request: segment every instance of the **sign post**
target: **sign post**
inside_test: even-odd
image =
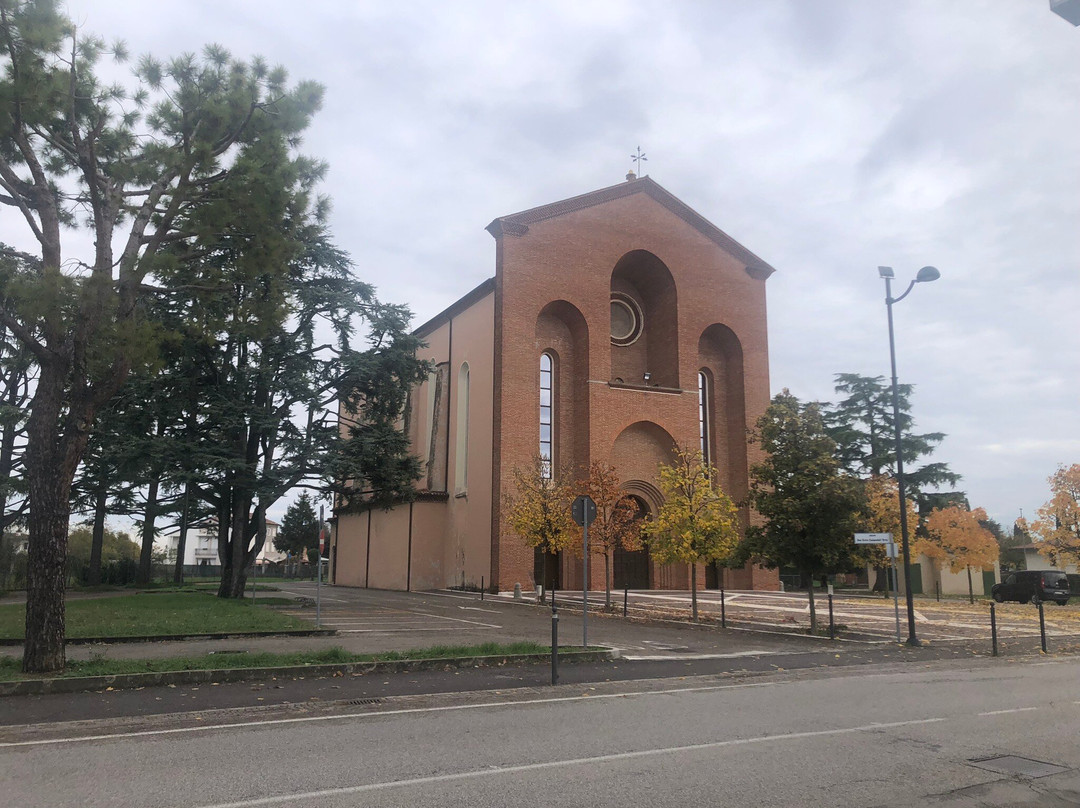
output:
[[[887,533],[854,533],[854,540],[857,545],[878,544],[885,545],[885,549],[890,561],[891,574],[890,579],[894,602],[894,608],[896,615],[896,626],[897,642],[900,643],[900,625],[898,599],[898,582],[896,566],[897,553],[892,534]]]
[[[575,522],[583,527],[583,647],[588,647],[587,636],[588,589],[589,583],[588,527],[596,518],[596,504],[587,494],[575,498],[572,508],[572,516]]]
[[[316,626],[320,628],[321,622],[321,585],[322,577],[321,573],[322,565],[322,556],[324,549],[325,539],[324,506],[320,504],[319,517],[319,540],[318,544],[316,606]]]
[[[890,560],[892,575],[896,633],[897,643],[901,643],[901,630],[900,615],[898,601],[898,575],[896,563],[897,559],[897,547],[895,543],[890,542],[886,547]]]

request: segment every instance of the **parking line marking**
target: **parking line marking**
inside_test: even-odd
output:
[[[813,653],[815,651],[783,651],[750,650],[737,652],[713,654],[688,654],[673,652],[666,655],[623,655],[622,659],[630,661],[653,661],[692,660],[724,659],[757,656],[794,656]]]

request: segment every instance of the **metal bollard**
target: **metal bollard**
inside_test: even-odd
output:
[[[552,609],[552,628],[551,651],[551,685],[556,685],[558,681],[558,623],[559,619],[557,610],[553,604]]]
[[[624,587],[623,617],[626,617],[628,612],[628,587]]]
[[[485,592],[484,591],[485,587],[484,586],[485,580],[483,575],[481,581],[480,596],[480,600],[483,601]]]
[[[723,584],[721,584],[720,591],[721,622],[722,628],[726,628],[726,613],[725,590]]]
[[[936,581],[936,601],[940,603],[941,595],[941,585],[940,581]]]
[[[829,633],[830,639],[835,639],[835,626],[834,619],[833,596],[831,592],[828,595],[829,623]]]
[[[1047,653],[1047,647],[1046,632],[1044,614],[1044,603],[1040,600],[1038,604],[1040,630],[1041,644],[1042,653]]]
[[[992,656],[998,656],[998,637],[995,604],[991,602],[990,607],[990,615],[992,639]]]

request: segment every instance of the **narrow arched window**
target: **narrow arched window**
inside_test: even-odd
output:
[[[467,489],[469,426],[469,386],[470,374],[468,362],[461,364],[458,378],[456,418],[455,486],[457,494],[464,494]]]
[[[553,453],[553,386],[554,364],[550,354],[545,353],[540,356],[540,394],[539,425],[540,429],[539,452],[542,463],[542,472],[544,477],[549,479],[552,475]]]
[[[705,372],[699,370],[698,377],[699,421],[699,446],[705,463],[711,463],[710,450],[710,424],[711,394],[708,377]]]

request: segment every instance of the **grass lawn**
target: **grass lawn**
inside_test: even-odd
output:
[[[195,592],[174,592],[69,600],[66,606],[66,629],[68,638],[174,635],[237,632],[270,632],[312,628],[311,623],[251,604],[250,600],[243,601],[222,599],[210,594]],[[0,639],[20,639],[24,637],[25,605],[0,605]]]
[[[437,646],[409,651],[372,654],[353,654],[336,647],[320,651],[287,653],[239,653],[206,655],[184,658],[129,660],[94,659],[87,661],[70,661],[60,677],[65,678],[155,672],[272,667],[363,662],[527,654],[547,654],[551,648],[531,642],[517,642],[508,644],[487,643],[473,646]],[[21,660],[13,657],[0,657],[0,681],[41,678],[52,678],[21,673]]]

